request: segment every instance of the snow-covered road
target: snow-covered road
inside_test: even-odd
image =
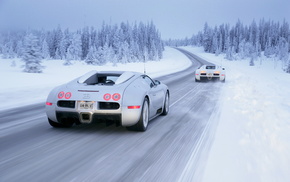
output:
[[[289,85],[290,75],[283,72],[279,61],[272,59],[262,58],[256,61],[254,67],[249,67],[248,60],[226,61],[223,55],[217,56],[203,52],[201,48],[184,48],[204,59],[225,66],[227,73],[227,80],[222,86],[218,83],[195,83],[188,70],[172,75],[162,76],[161,80],[169,85],[171,92],[171,104],[169,116],[163,117],[158,117],[150,123],[148,130],[144,133],[129,132],[123,128],[107,127],[98,124],[94,125],[76,127],[69,129],[53,129],[48,125],[44,112],[44,104],[35,104],[20,110],[11,110],[9,116],[3,109],[7,107],[22,106],[44,101],[46,95],[52,87],[76,77],[73,67],[62,67],[60,61],[57,68],[49,69],[52,61],[46,63],[47,68],[44,74],[34,77],[30,74],[21,73],[20,62],[16,61],[17,67],[8,68],[12,61],[4,60],[0,62],[0,80],[1,84],[0,97],[1,102],[0,113],[0,181],[21,181],[25,180],[34,181],[52,180],[73,181],[103,179],[141,181],[149,180],[172,181],[202,181],[206,182],[217,181],[225,182],[239,181],[286,182],[290,181],[290,131],[290,109]],[[169,74],[165,71],[173,62],[172,71],[176,68],[181,69],[189,66],[186,56],[177,54],[167,48],[165,55],[165,60],[161,60],[153,71],[149,65],[147,70],[150,76],[158,77],[158,70],[163,69],[162,73]],[[129,69],[143,71],[143,66],[124,65]],[[80,72],[87,71],[88,66],[77,63]],[[63,69],[64,77],[56,75]],[[157,65],[156,61],[148,64]],[[16,78],[11,79],[15,74]]]
[[[194,72],[199,63],[194,61],[191,67],[176,74],[159,77],[160,80],[168,85],[171,93],[170,111],[167,116],[157,118],[150,122],[147,132],[136,132],[128,131],[124,128],[112,126],[107,127],[101,124],[82,125],[67,129],[57,129],[49,127],[43,106],[36,105],[29,107],[10,110],[9,117],[5,111],[1,113],[0,118],[6,120],[0,124],[1,133],[0,144],[1,148],[0,153],[0,181],[193,181],[200,181],[207,158],[217,124],[212,118],[213,111],[217,109],[217,101],[222,83],[194,83]],[[187,56],[193,59],[188,52]]]

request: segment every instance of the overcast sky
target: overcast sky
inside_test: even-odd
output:
[[[262,18],[275,21],[283,22],[284,18],[289,24],[290,16],[290,0],[0,0],[0,29],[12,26],[16,26],[48,29],[55,28],[59,25],[63,28],[77,29],[86,26],[93,26],[97,28],[104,22],[113,24],[122,22],[127,22],[132,23],[141,21],[146,23],[152,20],[161,33],[163,39],[189,37],[201,30],[206,22],[211,26],[219,25],[223,23],[228,23],[234,26],[238,19],[245,25],[249,25],[254,19],[258,22]]]

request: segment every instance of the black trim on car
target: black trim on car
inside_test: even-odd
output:
[[[102,110],[113,110],[111,109],[116,110],[120,108],[120,104],[116,102],[99,102],[99,109]]]
[[[57,102],[57,106],[59,107],[70,108],[75,108],[75,102],[77,101],[67,100],[60,100]]]

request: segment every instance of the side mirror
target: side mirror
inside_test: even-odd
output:
[[[158,80],[156,80],[153,82],[157,85],[160,85],[162,83]]]

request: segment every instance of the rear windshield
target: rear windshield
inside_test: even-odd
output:
[[[215,69],[215,66],[206,66],[206,69]]]
[[[93,75],[86,80],[85,81],[84,83],[88,85],[93,85],[97,84],[106,85],[114,85],[116,80],[120,77],[121,74],[95,74]]]

